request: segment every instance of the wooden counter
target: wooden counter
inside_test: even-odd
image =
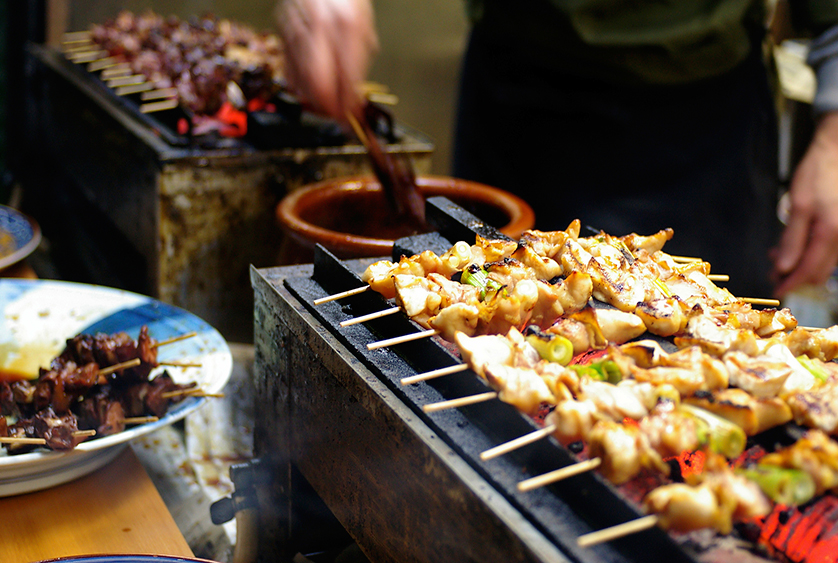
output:
[[[152,554],[193,557],[192,552],[145,470],[128,446],[115,460],[93,473],[74,481],[46,490],[0,499],[0,514],[4,514],[4,525],[0,527],[0,549],[3,563],[31,563],[51,558],[98,554]]]

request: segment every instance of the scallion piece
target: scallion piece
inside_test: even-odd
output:
[[[801,365],[805,368],[817,379],[822,382],[826,382],[829,377],[828,373],[819,365],[813,360],[807,356],[801,355],[796,358]]]
[[[737,425],[711,412],[689,404],[680,404],[679,409],[683,412],[706,424],[707,437],[706,442],[711,450],[724,456],[728,459],[733,459],[739,456],[745,449],[747,438],[743,429]]]
[[[814,497],[816,490],[814,479],[807,472],[797,469],[787,468],[765,464],[757,464],[749,467],[738,469],[737,473],[756,483],[772,501],[790,506],[796,506],[807,502]]]
[[[480,290],[480,299],[484,300],[488,292],[502,289],[502,284],[488,277],[486,270],[474,264],[472,264],[463,270],[460,282],[474,286]]]
[[[525,337],[528,343],[532,345],[538,352],[541,358],[565,366],[569,363],[573,356],[573,345],[568,339],[560,335],[546,334],[541,335],[531,334]]]

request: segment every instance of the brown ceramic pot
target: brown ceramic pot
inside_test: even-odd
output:
[[[377,180],[372,175],[328,180],[296,190],[281,200],[276,211],[278,220],[285,233],[301,246],[311,248],[318,242],[340,258],[390,256],[394,239],[412,235],[393,215]],[[424,197],[443,196],[468,210],[488,224],[494,226],[508,236],[517,239],[522,232],[533,227],[535,218],[532,208],[520,198],[500,189],[469,181],[444,176],[419,176],[416,184]]]

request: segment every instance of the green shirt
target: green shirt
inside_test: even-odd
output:
[[[678,84],[718,75],[733,68],[748,56],[753,31],[766,28],[767,11],[762,0],[467,0],[469,11],[476,23],[494,32],[499,41],[515,41],[531,45],[533,56],[552,66],[585,76],[591,76],[619,83]],[[818,32],[838,21],[838,0],[790,1],[808,28]]]

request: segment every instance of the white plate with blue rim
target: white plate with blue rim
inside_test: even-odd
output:
[[[7,206],[0,205],[0,271],[24,259],[36,249],[41,240],[41,231],[37,222],[20,212]]]
[[[150,336],[158,341],[164,341],[195,332],[193,336],[161,346],[158,351],[158,361],[199,365],[195,367],[158,366],[151,377],[166,369],[177,383],[194,382],[208,394],[220,393],[232,373],[232,357],[227,343],[217,330],[198,317],[184,310],[136,293],[100,286],[49,280],[19,280],[6,278],[0,281],[0,377],[37,376],[39,367],[46,367],[63,349],[67,340],[79,334],[113,333],[123,331],[136,339],[142,326],[148,326]],[[131,440],[182,419],[207,401],[207,397],[190,397],[172,405],[165,416],[156,421],[128,428],[120,433],[86,440],[69,452],[58,452],[42,449],[15,455],[0,451],[0,496],[8,496],[40,490],[61,484],[90,473],[114,459]]]

